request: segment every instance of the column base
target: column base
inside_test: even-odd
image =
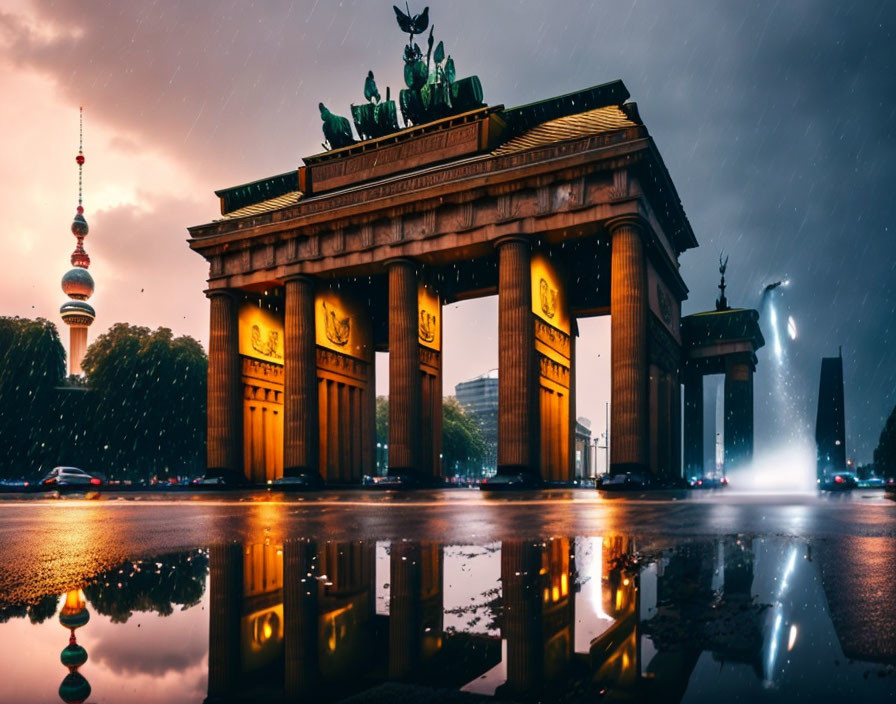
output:
[[[494,491],[501,490],[537,488],[543,485],[543,481],[539,472],[526,465],[499,465],[496,473],[493,477],[485,478],[479,488],[484,491]]]

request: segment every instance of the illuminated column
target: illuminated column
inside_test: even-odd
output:
[[[726,357],[725,362],[724,403],[724,450],[726,471],[750,463],[753,455],[753,372],[751,360],[737,357]]]
[[[237,685],[240,673],[240,624],[243,577],[243,563],[242,546],[238,544],[213,545],[209,552],[209,618],[208,695],[210,700],[227,697],[233,694],[233,689]]]
[[[607,224],[612,240],[611,271],[611,433],[611,473],[648,470],[648,393],[647,308],[648,304],[646,266],[640,221],[634,218],[622,218]]]
[[[703,376],[692,372],[685,375],[684,392],[684,454],[685,476],[702,476],[704,469],[703,425],[704,412],[703,407]]]
[[[231,291],[211,290],[206,293],[210,300],[210,324],[207,413],[207,476],[228,476],[232,478],[242,477],[242,420],[241,373],[239,356],[236,302]]]
[[[418,289],[415,263],[405,258],[388,262],[389,331],[389,474],[409,473],[415,476],[421,474],[421,442],[422,395],[418,338]]]
[[[285,541],[283,549],[284,553],[283,615],[284,619],[284,688],[287,699],[293,699],[314,691],[318,679],[319,631],[319,608],[318,604],[320,567],[316,542],[301,539]]]
[[[296,277],[285,281],[284,396],[284,476],[293,476],[304,474],[319,475],[319,416],[313,281],[307,277]]]
[[[499,346],[498,473],[538,472],[540,429],[538,425],[538,397],[537,393],[531,287],[530,254],[528,241],[521,238],[507,238],[498,243],[499,265]]]

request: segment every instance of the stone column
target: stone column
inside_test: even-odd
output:
[[[703,423],[704,418],[703,399],[703,378],[700,374],[692,372],[685,374],[684,393],[684,468],[686,477],[703,475],[704,469]]]
[[[611,472],[648,471],[648,346],[647,327],[648,299],[646,265],[642,226],[637,218],[621,218],[608,223],[612,244],[611,267],[611,430]]]
[[[531,309],[532,299],[529,243],[523,238],[507,238],[498,243],[499,265],[499,354],[498,473],[539,472],[539,451],[540,435],[536,378],[536,356],[534,346],[534,324]]]
[[[284,395],[284,476],[295,476],[303,474],[319,477],[319,410],[317,381],[314,294],[314,285],[310,278],[303,276],[289,279],[285,282]]]
[[[416,267],[413,261],[403,259],[388,262],[389,317],[389,473],[419,476],[421,472],[421,442],[422,394],[418,339],[418,297]]]
[[[209,290],[206,294],[210,300],[210,324],[207,411],[207,476],[219,476],[235,479],[243,479],[242,442],[242,409],[241,376],[236,299],[230,291]]]
[[[212,545],[209,551],[209,627],[208,692],[209,700],[222,699],[233,695],[240,678],[240,625],[243,578],[243,557],[241,544]]]
[[[421,598],[422,576],[422,547],[420,542],[394,541],[390,546],[390,594],[388,671],[390,679],[400,679],[408,676],[419,663],[422,656],[423,630],[423,619]]]
[[[726,471],[748,464],[752,461],[753,449],[753,377],[752,360],[728,357],[725,361],[724,404],[724,450]]]
[[[531,541],[514,540],[501,542],[501,574],[503,611],[502,636],[507,642],[507,676],[506,689],[510,695],[520,695],[539,689],[543,682],[544,672],[544,633],[542,588],[544,580],[540,574],[542,566],[542,549]]]
[[[305,539],[287,540],[284,544],[283,610],[284,628],[284,692],[288,700],[296,699],[314,692],[318,679],[319,631],[319,580],[320,566],[316,543]]]

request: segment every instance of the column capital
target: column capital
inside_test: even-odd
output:
[[[413,266],[416,268],[420,268],[420,263],[411,257],[403,256],[386,259],[383,263],[384,267],[388,268],[394,265],[403,264],[408,264]]]
[[[284,277],[283,278],[284,285],[287,283],[294,281],[299,281],[306,282],[310,284],[314,284],[317,279],[315,276],[309,274],[303,273],[296,273],[294,274],[290,274]]]
[[[509,243],[517,242],[525,244],[531,247],[531,241],[528,236],[519,234],[511,234],[500,237],[493,241],[493,245],[496,250],[502,246]]]
[[[207,298],[211,299],[218,296],[227,297],[235,301],[237,296],[237,290],[228,288],[210,288],[203,291]]]
[[[607,230],[611,235],[620,228],[625,227],[635,228],[643,237],[649,231],[649,225],[645,219],[639,215],[633,214],[628,214],[610,218],[604,224]]]

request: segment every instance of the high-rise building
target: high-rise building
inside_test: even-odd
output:
[[[822,358],[816,428],[817,458],[817,474],[819,478],[826,472],[846,471],[845,420],[842,351],[839,357]]]
[[[479,424],[487,449],[482,468],[485,473],[490,474],[494,473],[497,469],[498,423],[498,373],[496,369],[470,380],[455,385],[455,393],[458,401],[465,410],[475,417]]]
[[[94,282],[88,270],[90,259],[83,247],[83,242],[88,233],[88,226],[83,214],[82,196],[83,184],[82,176],[85,159],[83,152],[83,108],[80,116],[79,151],[76,157],[79,176],[78,203],[76,214],[72,223],[71,230],[77,241],[76,247],[70,259],[73,268],[64,275],[61,283],[63,292],[71,299],[61,306],[60,313],[63,320],[70,328],[69,363],[69,375],[82,375],[81,365],[87,348],[87,331],[96,316],[92,306],[86,302],[94,290]]]

